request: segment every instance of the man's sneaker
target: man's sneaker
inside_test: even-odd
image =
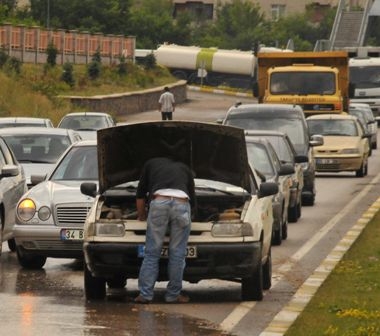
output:
[[[176,299],[172,300],[166,300],[167,303],[187,303],[191,300],[190,299],[187,295],[181,294],[179,295],[178,295]]]
[[[141,295],[138,295],[134,300],[135,303],[142,304],[147,304],[151,303],[151,300],[149,300],[145,298]]]

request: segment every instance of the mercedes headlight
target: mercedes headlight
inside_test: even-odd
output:
[[[42,206],[38,211],[38,216],[40,220],[45,221],[49,219],[51,215],[51,211],[49,207],[45,206]]]
[[[17,208],[17,216],[23,221],[28,221],[33,218],[34,215],[36,211],[36,206],[33,200],[29,199],[24,199],[24,200],[20,202]]]
[[[213,237],[234,237],[253,236],[253,230],[252,226],[248,223],[235,223],[217,222],[219,223],[214,223],[212,227],[211,233]]]

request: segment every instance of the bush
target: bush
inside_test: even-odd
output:
[[[155,68],[156,64],[156,59],[153,53],[151,53],[144,57],[144,68],[148,70]]]
[[[63,71],[61,76],[61,80],[62,80],[66,83],[71,87],[72,87],[76,84],[75,83],[73,72],[73,66],[70,62],[66,62],[63,66]]]
[[[8,54],[3,50],[0,50],[0,67],[3,67],[9,58]]]
[[[118,65],[117,66],[117,70],[119,75],[122,76],[127,74],[127,67],[126,58],[123,56],[121,56],[120,59],[120,61]]]
[[[101,57],[99,49],[99,47],[92,57],[92,61],[88,64],[88,75],[90,79],[94,80],[98,78],[100,78],[99,77],[101,73]]]
[[[21,73],[22,62],[17,58],[12,56],[8,58],[4,66],[5,66],[5,71],[9,74],[14,73],[18,75]]]
[[[56,60],[58,52],[58,51],[53,42],[49,42],[48,46],[47,47],[47,64],[54,67],[56,64]]]

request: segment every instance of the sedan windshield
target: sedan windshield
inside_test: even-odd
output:
[[[307,120],[311,134],[317,134],[329,136],[358,136],[358,130],[356,125],[353,120],[345,120],[337,119],[339,120],[323,119],[317,119],[313,120]]]
[[[79,146],[75,147],[72,147],[70,151],[66,154],[62,161],[58,165],[50,179],[54,181],[65,180],[98,180],[98,171],[97,154],[97,150],[96,146]]]
[[[103,128],[107,126],[106,119],[101,116],[93,116],[87,115],[89,116],[76,116],[64,118],[58,127],[63,128],[72,129],[81,131],[90,130],[97,130]]]
[[[304,128],[300,119],[292,118],[274,118],[262,116],[257,116],[254,118],[236,118],[227,119],[226,124],[242,128],[248,130],[269,130],[281,132],[287,134],[292,142],[293,145],[297,152],[303,150],[305,142],[305,137]]]

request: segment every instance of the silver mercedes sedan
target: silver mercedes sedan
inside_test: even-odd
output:
[[[17,255],[19,263],[22,267],[30,269],[38,269],[43,267],[48,257],[59,258],[81,258],[83,254],[83,226],[88,212],[93,202],[93,198],[82,194],[79,188],[82,182],[98,182],[97,146],[95,140],[76,142],[64,153],[50,174],[46,175],[32,175],[32,179],[35,184],[18,202],[16,210],[16,224],[14,228],[14,233]]]

